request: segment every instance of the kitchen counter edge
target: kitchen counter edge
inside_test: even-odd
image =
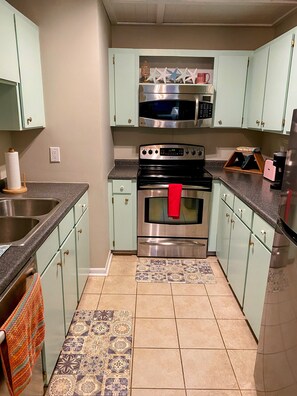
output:
[[[87,183],[31,183],[27,183],[28,192],[14,196],[8,194],[0,193],[0,198],[52,198],[60,200],[58,207],[41,226],[37,233],[32,235],[25,245],[21,246],[11,246],[0,258],[0,298],[13,280],[26,264],[35,254],[38,249],[69,211],[89,188]]]

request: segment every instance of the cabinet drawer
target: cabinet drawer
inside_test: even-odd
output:
[[[271,250],[272,248],[274,233],[275,229],[271,226],[257,214],[255,212],[254,217],[252,231],[257,237],[267,248]]]
[[[122,194],[130,194],[132,190],[132,181],[130,180],[114,180],[113,179],[112,184],[113,193]]]
[[[253,213],[252,209],[249,207],[237,197],[235,197],[234,202],[234,213],[244,222],[247,227],[251,228],[252,225]]]
[[[234,202],[234,194],[226,187],[222,183],[220,193],[220,197],[229,207],[233,208]]]
[[[73,228],[74,226],[74,212],[72,208],[59,224],[58,229],[59,227],[59,239],[60,245],[63,243],[66,238]]]
[[[39,273],[42,274],[45,269],[58,250],[59,248],[59,240],[58,227],[54,229],[54,230],[45,241],[41,247],[37,250],[36,254],[37,264],[37,268]]]
[[[86,192],[79,200],[75,205],[74,208],[74,218],[75,224],[76,224],[82,215],[88,208],[88,192]]]

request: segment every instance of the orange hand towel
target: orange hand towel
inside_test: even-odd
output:
[[[178,218],[180,217],[180,206],[181,202],[182,184],[169,184],[168,189],[168,215],[169,217]]]
[[[39,274],[34,274],[32,282],[29,288],[23,297],[5,323],[0,327],[5,333],[5,340],[1,343],[0,348],[1,359],[7,385],[11,396],[19,396],[31,380],[33,367],[41,351],[45,333],[44,318],[44,309],[40,279]]]

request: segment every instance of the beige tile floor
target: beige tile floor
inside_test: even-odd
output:
[[[79,308],[86,309],[126,309],[132,312],[134,320],[134,343],[131,376],[131,396],[256,396],[253,374],[257,345],[245,321],[242,313],[231,291],[215,257],[208,258],[216,277],[216,283],[204,285],[182,284],[136,283],[135,278],[137,256],[117,256],[113,257],[108,277],[89,277]]]

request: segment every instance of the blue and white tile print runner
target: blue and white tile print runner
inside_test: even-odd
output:
[[[186,259],[164,258],[139,258],[136,270],[136,281],[141,282],[179,283],[191,283],[195,284],[216,283],[215,277],[211,267],[207,260],[197,259]]]
[[[50,396],[129,396],[129,391],[132,341],[132,314],[127,311],[95,310],[96,311],[80,310],[75,312],[68,334],[63,345],[62,350],[49,385],[47,395]]]

